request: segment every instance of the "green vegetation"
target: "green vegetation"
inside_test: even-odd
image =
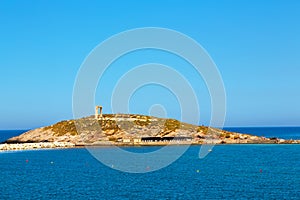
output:
[[[120,129],[116,121],[117,120],[100,120],[97,122],[101,125],[101,129],[104,131],[108,131],[113,130],[114,132],[114,133],[120,130]]]
[[[147,126],[151,124],[152,123],[148,120],[144,121],[139,120],[135,120],[134,123],[139,126]]]
[[[226,133],[225,138],[230,138],[231,134],[230,133]]]
[[[186,123],[181,123],[180,121],[173,119],[166,119],[134,114],[106,114],[100,119],[96,119],[92,116],[82,118],[74,120],[68,120],[62,121],[53,125],[42,128],[35,131],[29,131],[28,134],[32,134],[32,137],[28,137],[25,132],[26,137],[22,138],[22,136],[13,140],[15,143],[19,141],[26,142],[54,141],[56,140],[77,143],[79,140],[80,146],[82,141],[89,143],[104,141],[118,142],[122,142],[122,139],[128,137],[132,139],[134,138],[147,137],[161,137],[186,136],[191,137],[195,140],[193,142],[201,143],[206,138],[218,139],[222,138],[220,141],[224,143],[234,143],[239,141],[240,137],[242,141],[250,137],[250,142],[257,141],[249,136],[250,135],[236,133],[205,126],[197,126]],[[65,136],[57,139],[60,136]],[[80,134],[81,138],[78,135]]]
[[[108,136],[109,141],[114,142],[118,141],[117,140],[117,138],[115,137],[110,136],[109,138]]]
[[[83,118],[75,120],[62,121],[58,123],[51,126],[45,127],[44,130],[50,130],[54,132],[53,135],[58,136],[62,136],[67,134],[74,136],[84,132],[85,134],[92,133],[98,133],[98,132],[106,134],[106,135],[110,141],[116,141],[118,137],[114,134],[125,132],[134,134],[138,133],[147,134],[151,135],[153,133],[149,130],[154,130],[162,136],[167,135],[171,132],[180,129],[191,132],[196,131],[199,133],[207,135],[209,128],[205,126],[196,126],[186,123],[182,123],[175,119],[164,119],[147,116],[143,115],[131,114],[105,114],[102,119],[95,120],[93,116]],[[225,137],[229,138],[231,134],[221,133],[221,137]],[[211,129],[213,135],[216,131]],[[148,133],[145,127],[149,129]],[[77,134],[77,127],[79,131]]]
[[[164,131],[175,131],[175,130],[180,128],[181,127],[181,123],[177,120],[173,119],[167,119],[164,124]]]
[[[220,138],[225,138],[226,135],[223,131],[220,135]]]
[[[134,122],[136,125],[141,126],[147,126],[151,124],[150,117],[146,116],[140,116],[139,118],[138,116]]]
[[[198,126],[197,128],[197,132],[201,132],[206,135],[208,131],[208,127],[204,126]]]
[[[69,121],[62,121],[51,126],[44,127],[44,130],[47,130],[51,129],[54,133],[54,135],[59,136],[60,136],[64,135],[68,133],[73,136],[78,134],[76,128],[75,124],[73,120]]]

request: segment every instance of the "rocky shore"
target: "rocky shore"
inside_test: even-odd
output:
[[[75,147],[75,144],[68,142],[40,142],[38,143],[25,143],[7,144],[0,144],[0,151],[4,151],[21,150],[25,150],[42,149],[46,149],[63,148],[70,148]]]
[[[69,148],[88,145],[97,146],[105,146],[109,145],[124,146],[143,146],[166,145],[183,145],[190,144],[194,145],[209,144],[300,144],[300,140],[285,140],[277,138],[269,138],[261,137],[249,134],[245,134],[226,131],[219,129],[203,126],[198,126],[184,123],[174,119],[166,119],[141,115],[127,114],[107,114],[96,120],[94,116],[73,120],[65,120],[52,125],[31,130],[18,136],[9,139],[0,145],[0,151],[15,150],[20,150],[50,148]]]

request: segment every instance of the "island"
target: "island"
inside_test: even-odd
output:
[[[246,134],[227,131],[211,127],[194,125],[182,122],[175,119],[168,119],[149,116],[136,114],[102,114],[102,113],[83,118],[61,121],[52,125],[31,130],[20,135],[9,139],[0,145],[0,151],[51,148],[71,148],[89,146],[144,146],[167,145],[188,145],[217,144],[300,144],[300,140],[287,140],[275,138],[269,138]]]

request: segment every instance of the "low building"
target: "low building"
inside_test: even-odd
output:
[[[129,138],[123,138],[123,143],[130,143],[131,141],[131,139]]]
[[[135,143],[140,143],[141,142],[141,138],[134,138],[133,141]]]
[[[141,142],[163,142],[176,141],[176,142],[183,141],[181,142],[188,141],[192,141],[192,137],[184,136],[180,136],[178,137],[143,137],[141,138]]]

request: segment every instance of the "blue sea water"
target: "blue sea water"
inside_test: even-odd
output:
[[[3,142],[8,139],[12,137],[17,136],[29,130],[0,130],[0,142]]]
[[[142,174],[131,174],[122,172],[106,167],[89,154],[85,148],[57,150],[41,150],[0,153],[0,199],[247,199],[251,198],[264,199],[300,199],[300,167],[299,163],[300,153],[300,145],[220,145],[214,147],[213,151],[203,159],[198,158],[199,146],[192,146],[182,157],[172,164],[158,171]],[[139,147],[143,148],[158,148],[156,147]]]
[[[131,174],[112,169],[104,165],[97,160],[84,148],[53,150],[41,150],[6,152],[0,154],[0,199],[130,199],[300,199],[300,145],[280,145],[276,144],[262,145],[218,145],[214,147],[212,152],[202,159],[198,157],[200,146],[191,146],[185,154],[169,166],[160,170],[143,174]],[[154,151],[160,147],[127,147],[127,151],[139,152]],[[171,148],[180,148],[180,146],[175,146]]]

